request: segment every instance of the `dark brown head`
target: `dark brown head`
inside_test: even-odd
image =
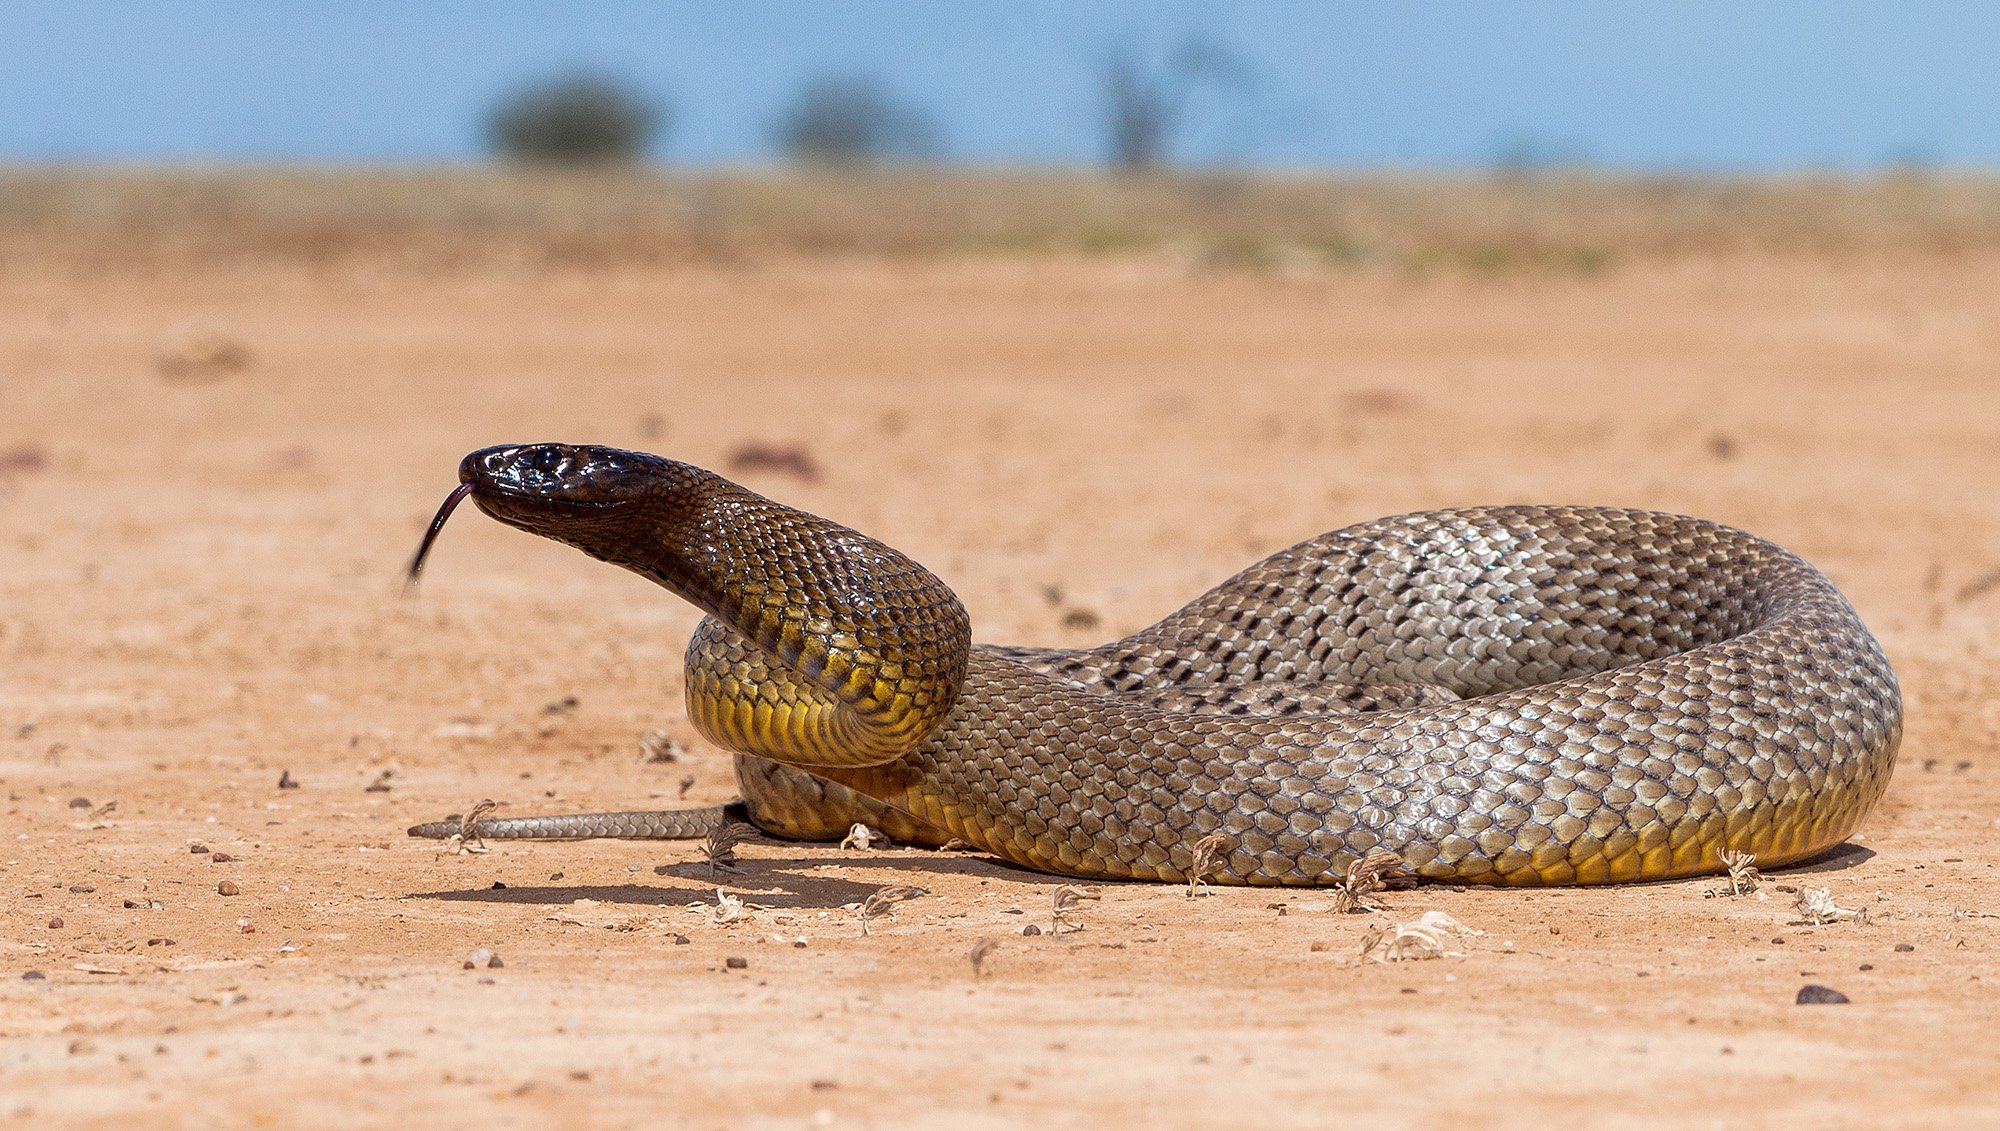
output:
[[[657,544],[650,535],[660,522],[696,509],[706,488],[722,480],[699,468],[655,455],[601,446],[546,443],[494,446],[471,452],[459,466],[460,485],[441,507],[408,570],[412,582],[419,575],[433,541],[454,508],[469,496],[483,512],[503,523],[577,547],[597,558],[638,569],[657,556]]]

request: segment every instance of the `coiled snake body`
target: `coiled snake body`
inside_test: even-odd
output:
[[[1186,880],[1201,840],[1222,834],[1208,879],[1253,884],[1334,884],[1358,856],[1387,849],[1422,877],[1506,884],[1571,884],[1665,878],[1720,870],[1724,852],[1750,853],[1764,867],[1812,856],[1846,839],[1886,788],[1900,735],[1901,703],[1894,675],[1875,641],[1831,582],[1800,558],[1745,532],[1685,516],[1605,508],[1513,506],[1427,512],[1377,520],[1326,534],[1264,559],[1152,627],[1098,648],[1074,652],[972,645],[964,607],[939,579],[882,543],[677,461],[613,449],[550,444],[486,449],[466,457],[451,505],[467,493],[491,516],[651,577],[707,611],[686,661],[689,713],[704,735],[737,753],[750,816],[780,835],[828,836],[864,819],[905,840],[959,839],[1022,865],[1076,876]],[[698,811],[481,821],[484,836],[698,835],[716,814]]]

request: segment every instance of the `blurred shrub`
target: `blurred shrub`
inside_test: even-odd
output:
[[[825,76],[808,81],[773,126],[774,140],[789,157],[803,162],[856,165],[892,160],[919,160],[940,154],[940,132],[932,116],[900,97],[877,80],[862,76]]]
[[[594,75],[574,75],[528,86],[506,97],[490,116],[489,129],[492,146],[505,157],[527,163],[581,165],[634,161],[642,157],[651,139],[667,126],[668,114],[664,105],[613,79]]]

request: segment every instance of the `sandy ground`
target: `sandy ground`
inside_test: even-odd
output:
[[[2000,933],[2000,260],[1971,257],[1857,261],[1745,259],[1631,265],[1594,278],[1195,273],[1170,263],[803,264],[602,274],[285,267],[110,275],[14,264],[0,287],[0,1124],[159,1126],[1371,1126],[1922,1127],[1999,1124]],[[445,534],[419,599],[399,598],[398,573],[465,451],[497,441],[608,441],[724,468],[744,444],[802,445],[822,474],[746,471],[749,485],[877,534],[953,582],[984,640],[1081,645],[1143,625],[1255,557],[1327,528],[1404,509],[1508,500],[1624,504],[1692,512],[1765,533],[1827,569],[1882,638],[1905,683],[1909,722],[1896,779],[1852,851],[1766,880],[1768,898],[1711,898],[1712,879],[1601,890],[1399,892],[1380,914],[1337,915],[1317,893],[1107,885],[1075,933],[1048,934],[1053,881],[972,854],[755,843],[721,886],[760,909],[718,926],[716,889],[693,844],[512,845],[454,857],[401,831],[489,796],[514,813],[720,801],[733,792],[727,758],[692,735],[677,690],[692,611],[638,579],[467,513]],[[1386,965],[1354,960],[1368,931],[1434,908],[1481,930],[1459,957]],[[1824,886],[1868,921],[1806,927],[1774,884]],[[897,883],[930,889],[861,932],[857,902]],[[641,763],[639,736],[657,727],[686,747],[678,763]],[[1850,1005],[1797,1006],[1803,983],[1836,987]],[[998,939],[978,976],[967,952]]]

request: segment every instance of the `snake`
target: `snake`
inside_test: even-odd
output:
[[[1098,647],[1070,650],[973,643],[969,613],[945,581],[885,543],[676,459],[602,446],[550,443],[489,447],[470,453],[409,568],[412,582],[452,508],[468,496],[489,517],[645,576],[702,610],[683,665],[688,717],[701,736],[735,754],[742,800],[705,809],[429,822],[411,835],[552,838],[699,836],[734,817],[780,837],[833,838],[858,821],[919,845],[958,841],[1025,868],[1079,878],[1301,886],[1341,884],[1358,860],[1388,852],[1419,879],[1496,885],[1587,885],[1713,874],[1746,859],[1765,869],[1822,855],[1850,838],[1887,787],[1902,731],[1901,689],[1882,649],[1834,583],[1795,553],[1725,524],[1675,514],[1594,506],[1508,505],[1432,510],[1362,522],[1309,539],[1255,563],[1152,626]]]

